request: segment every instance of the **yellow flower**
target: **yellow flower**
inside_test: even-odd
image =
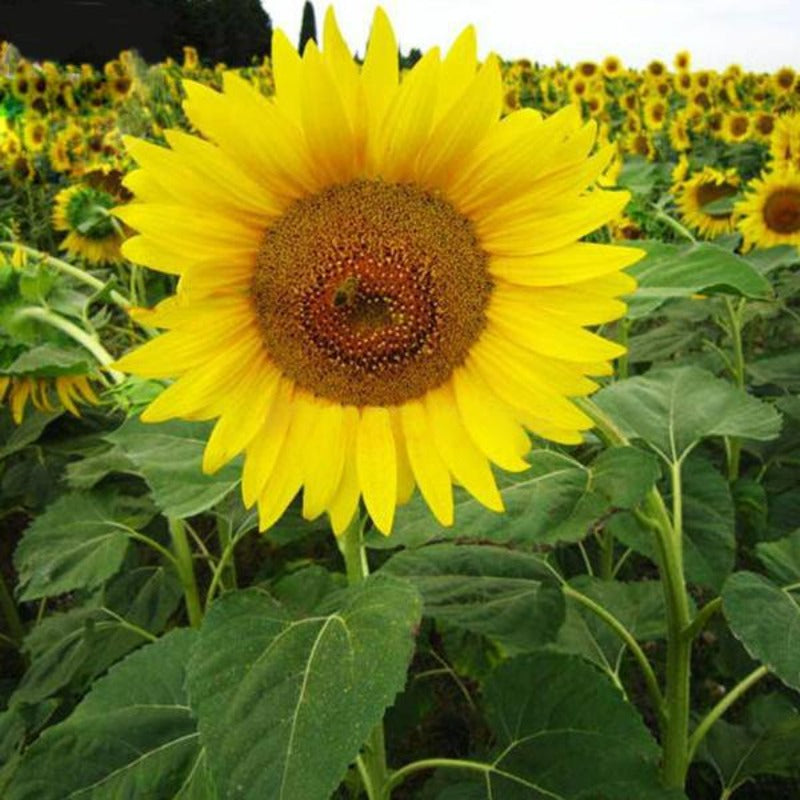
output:
[[[684,220],[706,238],[713,238],[725,233],[730,233],[734,228],[735,220],[733,210],[708,210],[703,208],[726,198],[733,198],[738,192],[740,180],[734,169],[719,171],[708,166],[681,184],[675,191],[677,195],[676,201]]]
[[[686,72],[690,69],[691,63],[691,56],[689,52],[685,50],[677,52],[674,58],[674,67],[680,72]]]
[[[601,66],[604,75],[609,78],[617,77],[623,72],[623,66],[621,61],[617,56],[609,55],[603,61]]]
[[[787,94],[792,91],[795,82],[796,74],[793,68],[787,67],[782,67],[775,72],[773,76],[773,85],[775,90],[780,94]]]
[[[83,258],[90,264],[123,263],[120,247],[125,238],[119,222],[110,215],[110,210],[129,195],[119,184],[120,174],[112,171],[94,170],[84,176],[81,182],[60,191],[54,199],[53,226],[56,230],[66,231],[67,235],[61,243],[61,248],[73,256]]]
[[[776,167],[781,168],[788,167],[800,172],[800,113],[780,115],[776,118],[770,140],[770,151]]]
[[[736,143],[745,141],[749,138],[751,129],[749,114],[742,112],[728,114],[723,118],[722,136],[724,140],[730,143]]]
[[[620,270],[638,259],[639,252],[577,240],[619,214],[629,196],[594,186],[615,150],[606,146],[590,157],[596,125],[584,125],[572,106],[546,120],[529,108],[501,118],[502,82],[496,57],[478,65],[474,29],[466,28],[444,59],[434,47],[399,81],[396,38],[383,11],[377,10],[363,66],[356,64],[329,10],[325,23],[322,52],[310,41],[301,58],[282,33],[273,36],[274,98],[265,98],[235,74],[225,74],[223,94],[186,80],[186,116],[207,139],[165,130],[169,150],[134,138],[126,143],[140,166],[125,181],[138,200],[114,212],[139,233],[122,250],[132,261],[180,275],[179,292],[152,311],[149,322],[169,331],[120,360],[118,368],[154,378],[180,376],[141,415],[146,422],[178,417],[217,420],[205,451],[204,469],[210,473],[244,450],[243,493],[247,506],[258,503],[261,529],[271,527],[302,487],[304,516],[312,519],[327,511],[336,533],[343,532],[362,499],[378,530],[390,533],[396,505],[408,500],[415,486],[443,525],[453,522],[452,483],[457,482],[491,510],[504,507],[489,463],[511,471],[525,470],[530,443],[526,430],[558,442],[578,443],[592,422],[568,400],[597,388],[587,375],[607,374],[622,348],[584,329],[621,316],[625,305],[615,298],[630,292],[635,282]]]
[[[64,375],[51,378],[0,374],[0,404],[7,403],[14,421],[18,426],[22,422],[26,406],[29,401],[36,409],[53,412],[56,408],[55,398],[73,415],[80,416],[78,404],[98,405],[99,400],[92,388],[86,375]]]
[[[785,244],[800,246],[800,173],[788,170],[778,170],[764,175],[750,183],[748,196],[736,206],[737,213],[742,216],[738,226],[743,235],[745,248],[756,246],[765,248]]]

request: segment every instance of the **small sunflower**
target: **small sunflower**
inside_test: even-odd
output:
[[[780,115],[776,118],[770,140],[770,151],[775,167],[792,169],[800,172],[800,113]]]
[[[81,182],[60,191],[54,199],[53,225],[56,230],[66,231],[67,235],[61,243],[61,248],[73,256],[83,258],[90,264],[120,263],[124,261],[120,253],[120,247],[125,238],[122,226],[110,213],[111,209],[131,196],[119,183],[120,173],[96,170],[85,175]]]
[[[749,138],[751,130],[751,122],[749,114],[742,112],[736,112],[725,115],[723,120],[722,135],[723,139],[730,143],[737,143],[745,141]]]
[[[743,235],[745,247],[749,249],[754,246],[766,248],[784,244],[800,246],[800,173],[786,170],[781,170],[768,173],[750,183],[747,197],[736,206],[737,213],[742,217],[737,226]]]
[[[689,51],[684,50],[677,53],[676,54],[673,62],[676,69],[680,72],[688,72],[691,65],[691,55]]]
[[[601,66],[603,74],[608,78],[613,78],[619,76],[623,71],[623,67],[621,59],[619,57],[612,55],[608,55],[603,61]]]
[[[592,422],[568,400],[597,388],[587,375],[605,374],[622,349],[583,328],[621,316],[625,306],[615,298],[632,290],[634,281],[619,270],[639,259],[639,251],[577,241],[621,212],[629,195],[597,188],[595,182],[613,155],[613,146],[589,156],[595,140],[595,123],[583,125],[574,106],[545,119],[528,108],[501,118],[502,82],[496,57],[478,65],[474,30],[467,27],[444,58],[433,48],[400,80],[395,36],[383,11],[376,12],[363,66],[357,65],[328,10],[321,51],[309,41],[301,58],[280,31],[273,36],[274,98],[265,98],[235,74],[225,74],[223,93],[186,80],[185,114],[206,139],[165,130],[170,150],[133,138],[126,143],[140,167],[125,179],[138,200],[114,212],[139,233],[122,247],[129,259],[180,276],[178,293],[147,314],[148,323],[170,330],[119,361],[119,369],[157,378],[180,376],[141,415],[146,422],[178,417],[218,419],[205,450],[204,470],[212,472],[244,450],[243,493],[247,506],[258,503],[261,529],[271,527],[302,488],[304,517],[312,519],[327,511],[337,534],[346,528],[362,499],[378,530],[390,533],[396,505],[408,499],[415,486],[443,525],[453,522],[452,484],[456,481],[492,510],[504,507],[489,464],[513,471],[526,469],[527,430],[555,441],[577,443]]]
[[[793,68],[787,67],[782,67],[775,72],[773,76],[773,86],[777,93],[782,94],[787,94],[791,92],[795,84],[796,74]]]
[[[701,171],[684,181],[677,190],[676,202],[684,220],[704,237],[711,238],[730,232],[734,229],[735,221],[733,210],[708,210],[706,207],[713,203],[736,196],[739,190],[740,180],[735,170],[730,169],[722,171],[709,167],[704,167]]]

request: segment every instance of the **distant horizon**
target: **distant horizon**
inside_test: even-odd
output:
[[[537,5],[511,0],[382,0],[343,0],[332,5],[349,48],[363,55],[375,6],[380,4],[389,15],[403,53],[415,47],[424,51],[437,44],[445,48],[468,23],[476,25],[480,58],[493,51],[506,60],[525,58],[545,64],[563,63],[572,64],[582,60],[600,61],[607,55],[617,55],[627,67],[642,68],[656,58],[672,68],[673,57],[680,50],[690,50],[693,68],[722,70],[734,62],[750,72],[772,72],[787,65],[800,71],[800,3],[787,0],[763,0],[757,5],[748,0],[676,0],[669,4],[654,0],[621,0],[605,5],[587,0],[574,0],[546,5],[547,12],[534,21]],[[298,41],[304,0],[261,0],[276,29],[282,29],[292,42]],[[320,32],[329,2],[314,1],[317,25]]]

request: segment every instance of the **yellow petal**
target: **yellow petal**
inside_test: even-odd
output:
[[[388,18],[384,11],[379,6],[375,11],[364,63],[362,70],[362,82],[365,92],[369,134],[370,138],[374,138],[382,126],[386,111],[391,103],[399,83],[398,48],[395,36]]]
[[[465,488],[484,505],[495,511],[503,511],[503,501],[498,491],[487,459],[472,442],[471,438],[461,422],[452,388],[446,384],[430,392],[423,398],[435,446],[450,471]]]
[[[292,401],[294,387],[290,380],[281,377],[272,404],[266,419],[247,447],[242,483],[243,501],[248,508],[255,502],[273,471],[287,433],[291,419]]]
[[[346,449],[345,433],[343,425],[343,407],[337,403],[316,399],[313,405],[312,418],[309,422],[309,437],[314,446],[306,449],[304,467],[303,515],[305,519],[315,519],[326,509],[340,483],[344,464]]]
[[[277,103],[289,118],[300,124],[302,116],[301,108],[303,85],[302,75],[303,67],[302,61],[294,46],[290,42],[282,31],[278,29],[273,33],[272,42],[272,63],[275,86],[275,98]]]
[[[473,441],[486,456],[503,469],[511,471],[524,471],[530,465],[521,457],[530,450],[530,443],[525,433],[501,402],[488,388],[479,376],[471,373],[465,367],[458,367],[453,373],[452,378],[455,395],[462,421]]]
[[[386,408],[368,406],[361,410],[356,449],[357,470],[359,483],[366,507],[377,528],[385,535],[390,534],[397,500],[397,471],[396,450],[389,412]]]
[[[390,414],[393,434],[396,446],[397,472],[398,479],[397,504],[402,505],[408,502],[413,494],[415,483],[413,473],[403,439],[402,423],[399,409],[390,409]]]
[[[403,404],[400,409],[404,440],[410,464],[421,493],[427,504],[440,524],[447,526],[452,525],[454,511],[450,473],[434,444],[424,405],[421,401],[414,400]]]
[[[358,409],[352,406],[345,406],[342,421],[344,439],[345,459],[340,482],[328,508],[332,528],[335,535],[339,536],[347,529],[357,510],[360,496],[360,491],[356,461],[356,446],[359,421],[359,414]]]
[[[477,56],[477,36],[474,26],[469,25],[458,36],[449,50],[442,63],[439,90],[434,117],[437,121],[447,114],[462,95],[467,86],[473,78],[478,67]]]

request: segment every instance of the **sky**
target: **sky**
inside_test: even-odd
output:
[[[601,60],[606,54],[616,54],[629,66],[642,67],[655,58],[670,64],[676,51],[687,49],[692,53],[694,68],[721,69],[733,62],[753,71],[772,71],[786,64],[800,70],[800,0],[599,0],[382,0],[381,4],[391,19],[402,51],[418,46],[423,51],[434,45],[448,46],[462,28],[471,23],[477,27],[480,57],[492,51],[507,59],[525,57],[544,63]],[[339,0],[333,5],[343,34],[353,50],[363,53],[375,4],[374,0]],[[298,39],[304,0],[262,0],[275,28],[281,28],[293,42]],[[314,0],[317,25],[321,29],[328,2]]]

